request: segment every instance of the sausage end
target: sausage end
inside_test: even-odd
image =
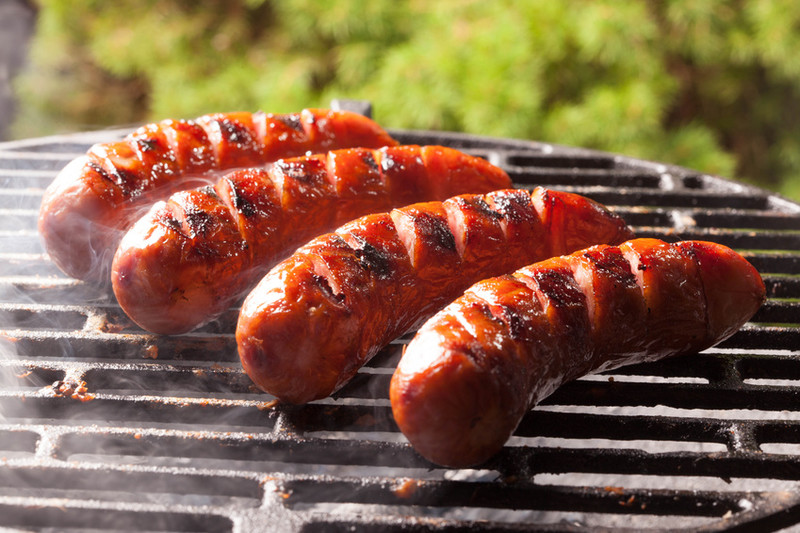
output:
[[[517,421],[516,413],[511,413],[503,390],[509,386],[497,382],[463,344],[443,345],[441,336],[432,330],[419,334],[409,346],[391,380],[390,397],[394,418],[401,430],[417,452],[431,462],[442,466],[458,468],[473,466],[486,461],[500,449],[516,427]]]
[[[731,336],[754,315],[766,299],[766,289],[760,274],[743,256],[723,245],[705,241],[685,241],[676,245],[684,251],[689,253],[698,265],[698,270],[705,295],[707,310],[708,334],[710,341],[715,344]]]

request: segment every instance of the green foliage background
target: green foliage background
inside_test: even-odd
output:
[[[718,1],[714,0],[516,0],[203,0],[42,0],[29,70],[18,80],[17,91],[24,104],[12,131],[17,138],[237,109],[287,112],[310,106],[327,106],[332,97],[366,99],[374,104],[375,118],[386,127],[449,130],[584,146],[672,163],[753,182],[800,200],[800,4],[795,0]]]

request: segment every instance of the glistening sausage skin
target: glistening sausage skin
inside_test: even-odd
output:
[[[126,233],[112,262],[111,280],[118,302],[131,319],[148,331],[165,334],[183,333],[211,320],[231,306],[274,265],[308,240],[359,216],[423,200],[442,200],[459,193],[480,193],[509,187],[512,181],[503,170],[482,159],[451,148],[436,146],[394,146],[375,150],[364,148],[336,150],[328,153],[281,160],[268,169],[237,171],[220,179],[216,185],[177,193],[164,202],[159,202]]]
[[[342,226],[336,232],[316,238],[271,270],[247,297],[242,307],[236,334],[240,358],[246,372],[261,389],[286,402],[301,403],[325,397],[338,389],[386,344],[423,321],[479,279],[509,271],[536,260],[577,250],[596,243],[619,243],[633,236],[621,218],[597,203],[578,195],[538,188],[533,191],[504,190],[482,195],[461,195],[442,202],[421,203],[358,219]]]
[[[72,277],[88,281],[106,283],[111,259],[122,234],[154,201],[168,197],[173,192],[209,183],[221,171],[264,165],[282,158],[348,147],[378,148],[398,144],[373,121],[353,112],[307,109],[299,113],[275,114],[239,112],[204,115],[194,120],[167,120],[141,127],[118,142],[102,143],[92,146],[87,153],[68,164],[45,191],[39,214],[39,230],[49,256],[59,268]]]
[[[518,425],[525,412],[564,383],[581,376],[626,365],[700,351],[729,337],[751,318],[765,299],[765,287],[758,273],[744,258],[722,245],[697,240],[670,244],[654,239],[638,239],[616,246],[596,246],[565,257],[552,258],[505,275],[480,281],[424,324],[409,344],[391,380],[390,395],[394,419],[415,449],[430,461],[444,466],[463,467],[479,464],[498,452]]]

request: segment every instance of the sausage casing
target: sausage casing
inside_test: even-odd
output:
[[[278,159],[340,148],[360,146],[374,148],[398,144],[383,129],[367,117],[346,111],[307,109],[299,113],[277,114],[238,112],[205,115],[194,120],[168,120],[143,126],[120,141],[96,144],[86,154],[67,165],[45,191],[39,213],[39,231],[49,256],[59,268],[72,277],[93,282],[106,282],[112,256],[122,234],[154,201],[168,197],[173,192],[213,182],[221,171],[265,165]]]
[[[533,191],[502,190],[483,195],[462,195],[444,201],[416,204],[356,219],[330,234],[315,238],[270,271],[247,297],[241,309],[236,335],[240,358],[246,372],[261,389],[286,402],[302,403],[328,396],[350,379],[364,363],[394,338],[415,327],[479,279],[509,271],[536,260],[573,251],[600,242],[619,243],[633,236],[621,218],[594,202],[579,195],[538,188]]]
[[[480,281],[423,325],[408,346],[392,378],[389,393],[395,420],[414,448],[430,461],[444,466],[463,467],[483,462],[500,450],[527,411],[563,383],[589,373],[612,369],[620,366],[700,351],[729,337],[754,315],[765,298],[765,287],[757,271],[742,257],[723,245],[695,240],[672,244],[653,239],[636,239],[617,246],[596,246],[565,257],[552,258],[505,275]]]
[[[364,148],[336,150],[328,153],[281,160],[268,169],[237,171],[223,177],[215,185],[177,193],[164,202],[159,202],[125,234],[112,262],[111,281],[118,302],[131,319],[148,331],[165,334],[183,333],[211,320],[230,307],[275,264],[308,240],[359,216],[423,200],[442,200],[459,193],[491,191],[511,186],[511,180],[504,171],[481,158],[441,146],[394,146],[375,150]]]

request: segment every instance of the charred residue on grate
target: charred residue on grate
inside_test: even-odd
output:
[[[38,197],[60,167],[94,142],[122,135],[114,131],[1,144],[0,148],[0,327],[3,336],[0,380],[0,525],[12,527],[126,528],[257,532],[266,522],[304,531],[405,531],[572,530],[581,526],[725,530],[728,526],[790,523],[799,515],[797,498],[788,496],[800,478],[799,350],[800,346],[800,206],[751,187],[667,165],[566,147],[438,132],[391,132],[404,143],[450,145],[503,166],[521,188],[543,185],[577,192],[610,205],[642,235],[671,240],[706,238],[737,248],[764,274],[770,300],[744,329],[720,346],[699,355],[625,368],[572,382],[527,415],[504,451],[479,469],[452,471],[435,467],[416,455],[396,430],[388,401],[388,380],[409,336],[394,341],[332,398],[304,406],[277,406],[253,387],[238,365],[232,333],[237,309],[188,336],[162,337],[147,334],[126,318],[107,291],[66,278],[47,260],[36,235]]]

